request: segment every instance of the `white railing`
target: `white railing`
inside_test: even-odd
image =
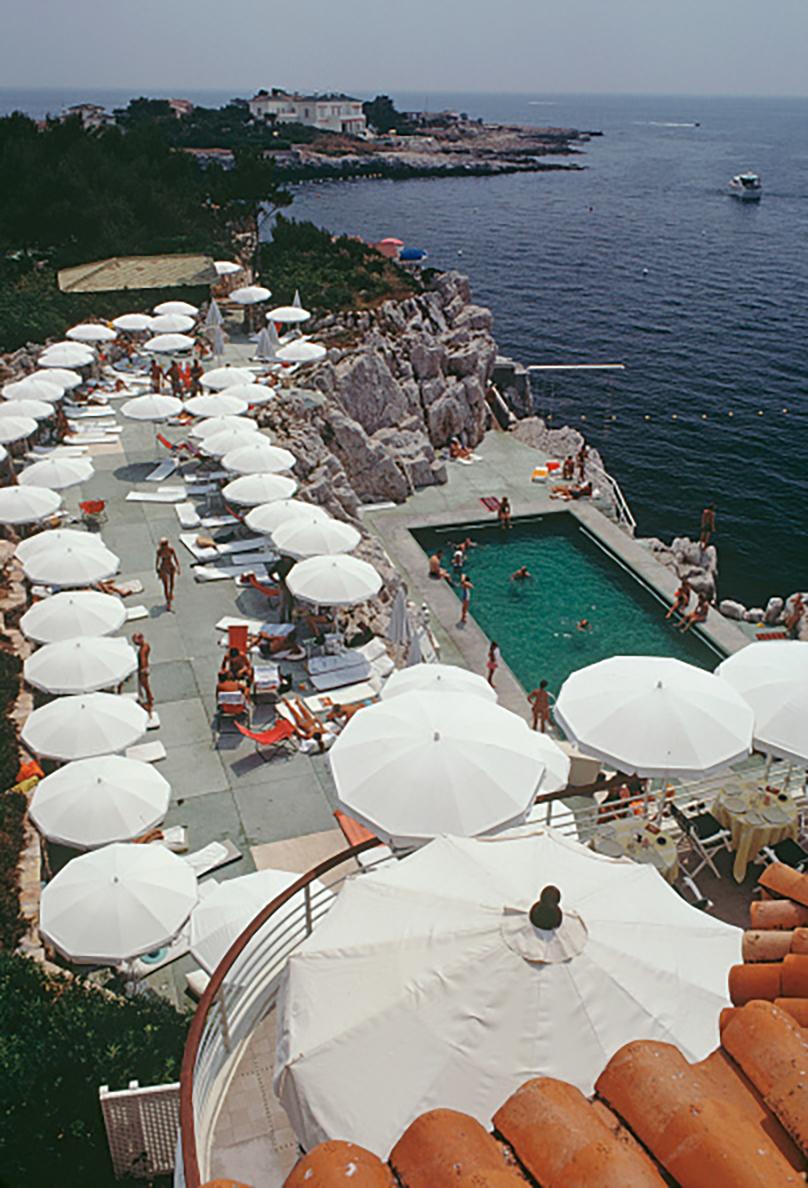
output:
[[[593,483],[606,487],[611,497],[617,521],[633,538],[637,526],[635,518],[625,497],[617,481],[602,467],[587,463],[587,475]]]

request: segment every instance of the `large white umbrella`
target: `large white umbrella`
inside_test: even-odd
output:
[[[206,329],[214,329],[223,325],[223,318],[220,309],[214,297],[210,302],[204,324]]]
[[[651,866],[604,857],[549,831],[527,829],[489,840],[441,838],[403,861],[387,863],[344,885],[333,907],[286,963],[281,985],[275,1089],[304,1148],[333,1137],[358,1143],[384,1158],[412,1119],[433,1108],[450,1108],[470,1114],[487,1128],[496,1109],[529,1078],[541,1076],[567,1080],[588,1096],[608,1060],[627,1042],[643,1039],[674,1044],[690,1062],[700,1061],[717,1046],[719,1011],[728,1004],[727,975],[740,958],[742,932],[687,905]],[[561,890],[560,921],[549,900],[531,912],[548,884]]]
[[[45,488],[12,486],[0,489],[0,524],[15,525],[37,522],[52,515],[61,507],[62,499],[58,493]]]
[[[230,300],[242,305],[251,305],[260,303],[268,300],[271,296],[271,291],[263,286],[257,285],[252,285],[233,290],[228,296]]]
[[[225,366],[208,370],[201,378],[201,382],[204,387],[216,390],[223,390],[236,384],[250,384],[255,380],[252,372],[245,368]]]
[[[64,761],[89,757],[121,751],[138,741],[147,729],[148,715],[134,700],[103,692],[96,692],[84,695],[60,697],[33,711],[29,716],[21,732],[22,742],[37,755]]]
[[[338,520],[315,516],[311,518],[297,517],[293,518],[280,525],[272,534],[273,544],[280,554],[289,556],[297,560],[317,556],[338,555],[352,552],[361,541],[361,535],[357,529],[351,525]]]
[[[158,304],[153,310],[154,315],[182,315],[190,317],[196,317],[199,311],[198,308],[191,304],[180,300],[171,300]]]
[[[0,444],[9,444],[26,439],[37,431],[37,423],[33,418],[22,415],[13,415],[9,414],[0,419]]]
[[[752,709],[754,717],[754,748],[772,757],[802,764],[808,763],[808,641],[777,641],[757,642],[742,649],[718,665],[717,674],[737,691]]]
[[[2,390],[3,397],[10,402],[27,401],[32,400],[51,405],[61,400],[65,390],[61,383],[52,382],[48,380],[30,376],[18,381],[5,385]]]
[[[119,316],[113,319],[112,324],[118,330],[131,333],[140,333],[151,329],[152,319],[148,314],[140,313],[127,313]]]
[[[214,261],[214,268],[219,276],[223,276],[232,275],[242,270],[243,266],[237,262],[224,260]]]
[[[61,367],[50,367],[46,369],[36,370],[26,377],[25,382],[29,380],[43,380],[49,384],[58,386],[64,391],[69,391],[81,385],[84,381],[82,376],[77,371]],[[40,399],[51,398],[43,396],[39,396]]]
[[[23,469],[19,476],[19,481],[21,485],[61,490],[85,483],[95,474],[93,464],[85,458],[61,457],[56,456],[36,462]]]
[[[25,575],[31,583],[70,588],[88,586],[110,578],[118,571],[120,564],[119,557],[102,545],[97,549],[77,548],[71,545],[63,545],[37,551],[22,564]],[[53,494],[38,488],[26,488],[25,490]]]
[[[90,348],[78,343],[67,342],[54,345],[46,349],[38,358],[38,366],[43,369],[51,368],[66,369],[82,368],[90,365],[95,357],[94,353]]]
[[[40,648],[24,661],[23,675],[26,682],[33,687],[52,694],[67,694],[90,693],[119,686],[137,668],[137,654],[126,639],[117,638],[80,636],[74,638],[47,644]]]
[[[225,391],[228,397],[241,399],[249,405],[254,406],[266,404],[276,396],[275,389],[267,385],[255,383],[230,385]]]
[[[43,645],[71,639],[78,636],[89,637],[100,637],[107,636],[120,629],[126,619],[126,608],[122,600],[116,596],[92,590],[62,591],[33,604],[21,618],[20,627],[27,638]]]
[[[92,849],[114,842],[127,841],[142,835],[162,822],[169,807],[171,785],[151,764],[112,754],[68,763],[40,782],[32,797],[29,814],[40,833],[53,842],[78,849]]]
[[[246,401],[236,396],[231,396],[228,391],[219,393],[194,396],[185,402],[186,411],[195,416],[206,418],[225,416],[239,416],[247,411],[248,406]]]
[[[262,329],[257,338],[255,350],[255,358],[262,361],[270,361],[274,359],[275,350],[278,344],[274,324],[270,324]]]
[[[9,457],[7,449],[2,445],[0,445],[0,463],[4,463]]]
[[[15,549],[15,556],[24,563],[35,554],[61,546],[69,545],[75,548],[96,551],[107,548],[100,537],[92,533],[69,528],[57,528],[38,532],[19,543]]]
[[[182,400],[172,396],[155,393],[149,393],[126,401],[122,404],[121,409],[123,415],[131,419],[150,422],[159,422],[167,420],[179,414],[183,408]]]
[[[482,676],[467,669],[447,664],[438,663],[434,664],[420,664],[393,672],[386,681],[381,695],[383,700],[412,692],[422,692],[472,695],[492,703],[497,702],[497,696],[495,691]]]
[[[174,354],[190,350],[196,344],[194,339],[182,333],[161,333],[147,340],[143,345],[144,350],[157,354]]]
[[[544,769],[534,735],[519,716],[474,694],[453,694],[414,691],[379,702],[350,719],[328,754],[341,808],[387,842],[399,848],[412,847],[444,833],[475,837],[523,820],[534,801]]]
[[[555,706],[555,718],[567,736],[580,750],[625,773],[648,777],[675,777],[687,779],[720,771],[749,754],[751,748],[753,715],[745,701],[726,683],[713,674],[675,659],[651,656],[615,656],[572,673],[563,684]]]
[[[193,329],[194,318],[180,314],[160,314],[150,319],[150,329],[155,335],[164,334],[183,334]]]
[[[225,469],[238,474],[277,473],[291,469],[295,463],[295,456],[286,449],[268,445],[262,439],[239,447],[224,455],[222,462]]]
[[[298,486],[296,479],[280,474],[268,474],[261,473],[241,476],[227,483],[222,489],[223,496],[229,502],[254,508],[266,503],[291,500]],[[303,504],[304,507],[315,506]]]
[[[189,436],[201,440],[227,430],[235,430],[253,433],[258,431],[258,426],[255,420],[247,416],[230,415],[208,417],[196,423],[189,429]]]
[[[305,340],[299,340],[280,347],[276,352],[276,358],[280,361],[288,363],[310,363],[319,361],[327,356],[327,348],[319,344]]]
[[[282,306],[271,309],[266,315],[267,321],[285,324],[297,324],[302,323],[310,319],[312,315],[309,311],[297,306]]]
[[[35,421],[46,420],[54,414],[53,405],[35,398],[28,398],[21,396],[17,396],[0,403],[0,417],[18,417],[29,418]]]
[[[382,578],[371,564],[353,557],[340,555],[336,556],[313,557],[297,562],[287,576],[287,586],[292,596],[307,602],[325,606],[349,606],[366,601],[378,594],[382,584]]]
[[[412,624],[409,615],[404,587],[400,585],[397,591],[391,609],[390,617],[386,634],[391,643],[401,645],[407,645],[411,641],[413,634]],[[490,688],[484,680],[483,682],[487,688]],[[496,693],[492,699],[496,699]]]
[[[274,498],[265,504],[254,506],[245,518],[246,525],[253,532],[270,536],[282,524],[294,517],[300,517],[308,519],[316,515],[324,519],[329,519],[327,511],[319,505],[296,499],[283,497]],[[283,478],[286,476],[264,475],[249,475],[242,478],[258,479]],[[224,488],[225,492],[231,484]]]
[[[70,961],[97,964],[116,964],[162,947],[179,932],[198,899],[197,879],[189,864],[162,845],[112,844],[75,858],[50,881],[41,896],[39,928],[45,939]]]
[[[115,330],[105,325],[98,323],[81,323],[66,331],[66,338],[78,342],[92,344],[108,342],[114,340],[116,336]]]
[[[208,973],[212,974],[233,943],[261,910],[299,879],[299,875],[281,870],[267,869],[224,881],[198,904],[190,917],[190,945],[192,954]],[[293,917],[302,917],[305,896],[302,891],[295,894],[269,923],[269,930],[287,923],[289,949],[299,942],[293,926]],[[309,885],[310,894],[316,902],[318,916],[332,904],[335,896],[316,879]],[[250,946],[260,946],[263,929],[251,940]],[[274,958],[279,959],[282,954],[276,953]]]
[[[205,436],[201,441],[200,447],[203,453],[210,456],[221,457],[230,452],[250,445],[252,441],[258,439],[256,434],[245,427],[239,428],[224,428],[213,434]],[[268,443],[269,439],[267,435],[260,433],[260,438]]]

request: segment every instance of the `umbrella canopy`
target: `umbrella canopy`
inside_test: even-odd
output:
[[[280,361],[288,363],[311,363],[323,359],[327,354],[327,348],[319,344],[304,340],[300,340],[281,347],[276,351],[276,358]]]
[[[48,367],[50,368],[35,371],[21,383],[30,380],[44,380],[48,383],[59,386],[63,391],[72,389],[79,386],[84,382],[82,376],[74,370],[60,367]],[[39,396],[38,398],[42,399],[47,397]]]
[[[95,472],[92,464],[88,459],[56,456],[36,462],[25,468],[19,475],[19,481],[21,485],[47,488],[54,490],[62,490],[88,481]]]
[[[4,462],[8,459],[9,455],[7,450],[4,445],[0,445],[0,463]]]
[[[26,659],[23,668],[24,680],[33,687],[54,694],[68,694],[89,693],[118,686],[136,670],[138,656],[126,639],[81,636],[70,639],[46,644]]]
[[[242,265],[234,261],[220,260],[214,262],[214,268],[219,276],[223,276],[232,275],[242,270]]]
[[[230,397],[246,401],[248,405],[256,406],[265,404],[272,400],[276,395],[275,389],[267,385],[254,383],[232,385],[225,390],[225,394]]]
[[[292,305],[298,308],[302,308],[302,302],[299,290],[296,287],[293,297]]]
[[[240,432],[253,433],[258,431],[258,426],[255,420],[247,416],[231,415],[207,417],[194,424],[189,431],[189,436],[201,440],[228,430],[235,430]]]
[[[566,678],[555,705],[555,719],[578,748],[625,773],[648,777],[677,777],[686,779],[719,771],[750,753],[753,721],[752,710],[729,684],[712,674],[675,659],[651,656],[616,656],[581,669]]]
[[[172,354],[190,350],[196,344],[194,339],[182,333],[162,333],[147,340],[143,345],[143,349],[152,353]]]
[[[255,358],[259,360],[266,361],[273,360],[276,346],[277,333],[274,336],[274,341],[269,327],[265,327],[261,331],[257,338],[255,352]],[[274,323],[270,328],[274,333]]]
[[[538,790],[539,794],[548,794],[562,791],[568,787],[571,762],[570,758],[554,740],[545,733],[534,732],[534,738],[540,761],[545,765],[545,771],[540,781]],[[564,809],[564,804],[560,801],[560,807]]]
[[[467,669],[453,665],[437,663],[438,664],[421,664],[393,672],[386,682],[382,692],[382,700],[413,692],[447,693],[476,696],[485,701],[495,703],[497,699],[496,692],[483,677]]]
[[[43,891],[40,907],[40,932],[68,960],[81,963],[118,963],[159,948],[174,937],[188,918],[198,899],[197,880],[189,864],[163,846],[113,844],[75,858],[56,875]]]
[[[233,290],[229,295],[229,299],[241,305],[251,305],[260,303],[268,300],[271,296],[271,291],[263,286],[257,285],[253,285]]]
[[[148,719],[146,712],[133,700],[102,692],[97,692],[84,695],[61,697],[31,712],[20,734],[26,746],[39,756],[65,761],[107,754],[120,751],[138,741],[146,731]]]
[[[248,407],[247,402],[226,392],[194,396],[185,402],[185,409],[195,416],[206,418],[226,416],[237,416],[246,412]]]
[[[96,549],[78,548],[71,545],[60,545],[37,551],[22,564],[25,575],[32,583],[67,588],[88,586],[112,577],[118,571],[120,563],[118,556],[102,545]],[[18,488],[30,492],[55,494],[38,488]]]
[[[267,321],[289,324],[300,324],[310,319],[313,314],[299,306],[281,306],[271,309],[266,315]]]
[[[406,659],[406,665],[408,668],[418,666],[425,662],[421,646],[421,636],[423,631],[423,627],[417,627],[413,632],[410,641]]]
[[[221,358],[224,354],[225,344],[224,334],[220,325],[212,327],[212,346],[214,357]]]
[[[349,721],[328,754],[341,809],[362,822],[387,843],[405,849],[445,833],[468,837],[490,832],[523,820],[534,801],[544,769],[534,735],[519,716],[474,694],[411,691],[372,705]]]
[[[15,556],[24,563],[37,553],[61,546],[68,545],[81,549],[93,550],[97,551],[106,547],[100,537],[89,532],[68,528],[60,528],[41,531],[20,542],[15,549]]]
[[[205,320],[204,325],[206,329],[216,328],[223,324],[223,318],[216,300],[212,299],[209,305],[207,314]]]
[[[387,638],[394,644],[405,645],[409,643],[412,637],[412,626],[409,616],[405,591],[402,584],[397,590],[392,607],[387,632]]]
[[[308,518],[300,516],[290,519],[280,525],[272,534],[273,545],[282,554],[298,559],[320,556],[345,554],[353,551],[361,541],[361,534],[352,525],[336,520],[319,516]]]
[[[171,300],[159,304],[153,308],[154,315],[181,315],[195,318],[199,312],[198,308],[187,302],[176,300]]]
[[[116,336],[115,330],[106,325],[98,323],[81,323],[66,331],[66,339],[83,343],[102,343],[114,340]]]
[[[113,754],[70,762],[41,781],[34,792],[29,811],[32,820],[41,834],[53,842],[79,849],[92,849],[114,842],[127,841],[142,835],[162,822],[168,810],[171,788],[167,780],[150,764]]]
[[[194,319],[186,315],[178,314],[159,314],[150,319],[150,328],[155,335],[164,334],[182,334],[193,329]]]
[[[341,555],[337,556],[313,557],[296,563],[287,576],[287,586],[292,596],[311,603],[326,606],[348,606],[367,601],[378,593],[382,584],[381,577],[372,565],[356,558]]]
[[[282,497],[274,499],[265,504],[254,506],[245,518],[246,525],[253,532],[270,535],[282,524],[294,517],[302,517],[308,519],[312,516],[318,516],[328,520],[328,513],[318,505],[295,499]],[[275,478],[285,478],[285,476],[267,475],[250,475],[242,477],[264,480]]]
[[[126,619],[126,609],[122,600],[115,596],[91,590],[61,592],[33,604],[21,618],[20,627],[27,638],[41,644],[48,644],[72,639],[78,636],[89,637],[100,637],[107,636],[120,629]]]
[[[50,347],[37,358],[39,367],[45,369],[52,367],[62,369],[80,368],[90,365],[95,357],[94,353],[90,348],[78,343],[66,342]]]
[[[21,415],[6,414],[0,421],[0,444],[10,444],[28,438],[37,431],[37,423],[33,418]]]
[[[33,376],[29,376],[21,380],[5,385],[2,390],[3,397],[10,402],[14,402],[23,400],[27,401],[31,400],[51,405],[62,399],[65,389],[60,382],[54,382]]]
[[[0,417],[20,417],[29,418],[37,421],[44,420],[52,416],[54,412],[53,405],[39,399],[17,396],[0,403]]]
[[[0,489],[0,524],[11,525],[34,523],[53,515],[61,506],[62,500],[58,493],[45,488],[13,486]]]
[[[754,748],[770,756],[802,764],[808,763],[808,641],[762,641],[743,648],[718,666],[717,674],[737,691],[752,709],[754,717]]]
[[[728,968],[740,960],[741,931],[688,906],[650,866],[606,858],[546,830],[527,830],[487,840],[441,838],[403,861],[387,863],[344,885],[333,908],[318,923],[316,930],[288,959],[281,985],[275,1089],[304,1148],[334,1137],[361,1144],[383,1158],[414,1117],[439,1106],[466,1112],[488,1127],[494,1111],[528,1079],[539,1075],[567,1080],[588,1096],[608,1060],[628,1041],[644,1039],[675,1043],[690,1062],[704,1059],[718,1044],[718,1014],[727,1003]],[[561,922],[555,927],[533,926],[529,912],[547,883],[561,889]]]
[[[141,313],[129,313],[118,316],[112,320],[112,326],[121,331],[133,333],[140,333],[151,329],[152,323],[152,319],[149,315]]]
[[[200,448],[205,455],[220,457],[227,453],[251,444],[256,437],[256,433],[245,427],[239,428],[225,428],[216,433],[206,436],[202,439]],[[261,439],[268,442],[270,438],[264,433],[260,434]]]
[[[192,954],[208,973],[212,974],[233,943],[257,914],[270,902],[298,880],[299,875],[281,870],[267,869],[223,882],[199,903],[192,913],[190,942]],[[300,913],[303,906],[303,891],[297,893],[271,922],[272,929],[286,918]],[[317,898],[318,910],[322,911],[335,898],[317,879],[310,884],[311,893]],[[252,940],[250,945],[260,945],[262,930]]]
[[[240,474],[277,473],[291,469],[296,461],[294,455],[286,449],[265,444],[263,439],[236,448],[223,456],[222,463],[226,470]]]
[[[297,481],[293,478],[278,474],[265,474],[261,473],[241,476],[226,484],[222,490],[223,497],[231,503],[256,508],[260,505],[277,501],[289,501],[297,489]]]
[[[131,419],[150,422],[159,422],[167,420],[179,414],[183,408],[183,404],[181,400],[175,397],[156,393],[149,393],[126,401],[122,404],[121,409],[123,415]]]
[[[245,368],[225,366],[208,370],[201,378],[202,386],[215,390],[223,390],[236,384],[250,384],[255,380],[252,372]]]

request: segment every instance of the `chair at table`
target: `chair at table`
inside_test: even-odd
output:
[[[699,860],[695,868],[687,872],[694,877],[707,865],[717,878],[721,877],[712,856],[717,850],[730,849],[730,834],[709,811],[703,811],[690,815],[684,813],[678,805],[670,800],[668,807],[672,816],[682,833],[686,850],[695,854]]]
[[[760,852],[767,864],[776,863],[781,863],[800,873],[808,872],[808,851],[802,845],[790,838],[785,838],[771,846],[763,846]]]
[[[81,513],[81,520],[90,528],[95,527],[107,521],[106,505],[104,500],[95,499],[97,500],[88,500],[80,502],[78,506]]]
[[[292,739],[296,738],[297,731],[292,723],[283,718],[279,718],[270,728],[262,731],[253,731],[236,720],[235,726],[240,733],[254,742],[256,753],[266,762],[274,753],[289,749],[294,750]]]
[[[237,719],[244,718],[249,722],[250,712],[250,704],[245,692],[238,682],[229,680],[220,682],[216,692],[216,714],[214,724],[215,728],[221,731],[226,721],[233,720],[238,728],[239,724]]]

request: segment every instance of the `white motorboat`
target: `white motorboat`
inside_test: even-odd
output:
[[[730,194],[742,201],[759,201],[762,196],[762,183],[758,174],[748,171],[732,178],[729,184]]]

